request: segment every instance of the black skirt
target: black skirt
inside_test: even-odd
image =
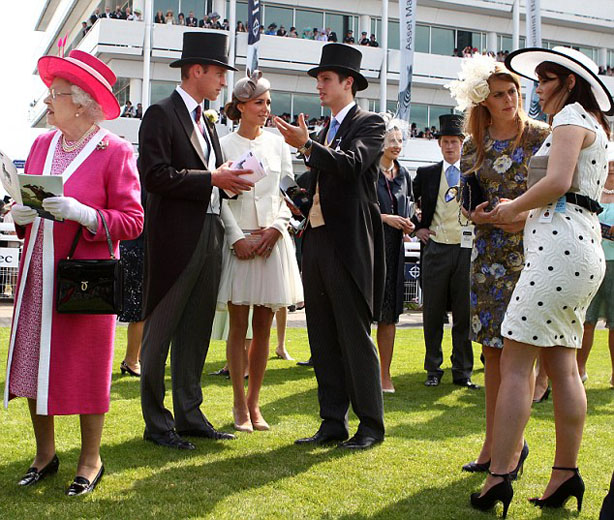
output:
[[[123,277],[123,312],[117,316],[120,322],[137,322],[142,320],[143,282],[144,248],[141,244],[132,241],[127,244],[120,241],[120,257],[122,261]]]

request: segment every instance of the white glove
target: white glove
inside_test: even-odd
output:
[[[10,212],[14,223],[20,226],[24,226],[32,223],[38,215],[36,211],[30,207],[23,205],[18,204],[14,204],[11,208]]]
[[[42,204],[43,208],[57,218],[67,220],[72,220],[77,222],[91,231],[95,233],[97,226],[97,214],[95,209],[83,204],[71,197],[65,197],[50,197],[43,200]]]

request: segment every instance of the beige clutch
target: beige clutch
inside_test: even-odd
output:
[[[546,176],[549,156],[547,155],[543,155],[539,156],[532,156],[529,162],[528,171],[527,188],[530,188],[540,180]],[[569,189],[569,192],[579,192],[579,185],[578,170],[576,165],[573,176],[572,183]]]

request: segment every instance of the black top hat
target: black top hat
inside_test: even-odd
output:
[[[183,45],[181,59],[171,62],[169,67],[178,68],[187,64],[211,64],[235,71],[239,70],[228,64],[229,44],[228,36],[225,33],[217,32],[185,32],[183,35]]]
[[[464,137],[463,130],[463,116],[456,114],[445,114],[439,116],[440,125],[440,129],[437,135],[438,137],[445,136],[455,136]]]
[[[338,43],[330,43],[323,46],[319,66],[309,70],[308,74],[315,78],[319,72],[330,70],[351,75],[355,79],[358,91],[362,91],[368,87],[368,81],[360,72],[360,66],[362,57],[362,53],[356,48],[349,45]]]

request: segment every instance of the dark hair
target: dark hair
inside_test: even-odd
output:
[[[352,74],[342,72],[340,71],[331,71],[336,73],[339,79],[340,83],[347,79],[348,77],[352,77],[354,81],[352,82],[352,86],[351,88],[353,97],[355,97],[357,93],[358,89],[357,82],[356,78],[351,75]]]
[[[547,74],[552,74],[558,79],[559,85],[553,95],[558,95],[566,88],[565,81],[572,73],[575,77],[576,81],[562,107],[578,102],[586,110],[594,115],[604,129],[609,140],[610,134],[609,124],[605,115],[599,106],[593,93],[590,84],[584,78],[561,65],[553,62],[546,61],[541,63],[536,67],[535,72],[539,78],[545,78]]]
[[[235,122],[239,122],[241,118],[241,113],[236,106],[241,102],[233,95],[232,100],[227,103],[224,107],[224,112],[228,118]]]
[[[202,66],[204,71],[206,72],[208,67],[209,66],[205,64],[193,63],[189,63],[181,66],[181,79],[185,80],[189,79],[189,72],[191,68],[195,65],[199,65]]]

